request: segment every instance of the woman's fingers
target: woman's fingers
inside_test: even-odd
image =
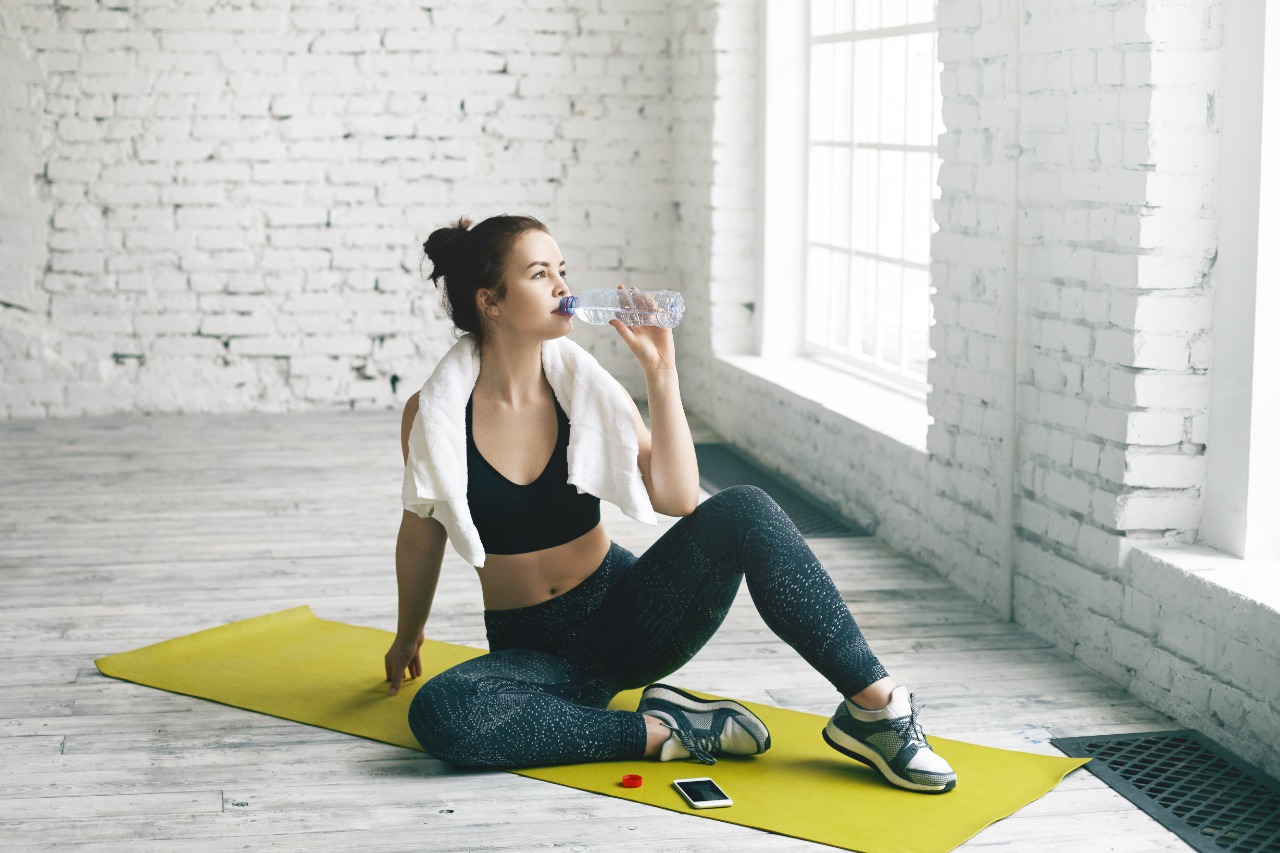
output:
[[[618,289],[626,291],[626,295],[631,308],[644,311],[653,310],[656,308],[656,304],[650,295],[646,292],[634,287],[629,288],[625,285],[619,283]]]
[[[617,329],[620,335],[629,347],[634,351],[635,345],[637,339],[635,333],[620,319],[615,318],[608,321],[608,324]]]
[[[387,681],[390,682],[389,695],[395,695],[398,691],[403,677],[404,665],[396,666],[397,662],[394,648],[384,656],[384,669]]]

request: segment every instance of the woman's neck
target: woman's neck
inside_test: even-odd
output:
[[[481,347],[480,370],[475,389],[486,398],[516,409],[527,404],[544,400],[549,388],[543,369],[541,355],[542,340],[487,339]]]

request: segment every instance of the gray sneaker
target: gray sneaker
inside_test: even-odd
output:
[[[876,711],[866,711],[843,700],[823,732],[823,738],[836,750],[874,768],[893,784],[908,790],[931,793],[942,793],[955,789],[956,774],[947,762],[934,752],[917,720],[918,710],[913,696],[900,686],[893,690],[886,708]]]
[[[669,685],[655,683],[644,690],[637,711],[656,718],[672,730],[672,735],[663,745],[659,758],[664,761],[692,757],[706,764],[716,764],[714,753],[748,755],[764,753],[771,746],[769,733],[762,720],[739,703],[731,700],[704,700]]]

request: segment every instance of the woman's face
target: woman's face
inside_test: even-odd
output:
[[[517,238],[508,256],[505,273],[506,295],[499,301],[494,301],[492,291],[482,288],[478,293],[482,315],[503,333],[512,333],[546,339],[563,336],[572,330],[572,318],[555,313],[561,298],[571,293],[566,280],[566,265],[557,243],[548,233],[531,229]]]

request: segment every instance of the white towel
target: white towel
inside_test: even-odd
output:
[[[541,354],[544,371],[557,399],[571,421],[567,454],[568,480],[581,493],[589,493],[619,506],[628,516],[644,523],[658,523],[638,465],[638,438],[627,391],[588,351],[565,336],[542,342]],[[467,333],[446,353],[421,389],[417,414],[410,429],[402,493],[403,507],[422,517],[434,517],[444,525],[454,549],[474,567],[484,566],[485,552],[466,500],[468,479],[465,409],[480,372],[480,359],[474,336]]]

